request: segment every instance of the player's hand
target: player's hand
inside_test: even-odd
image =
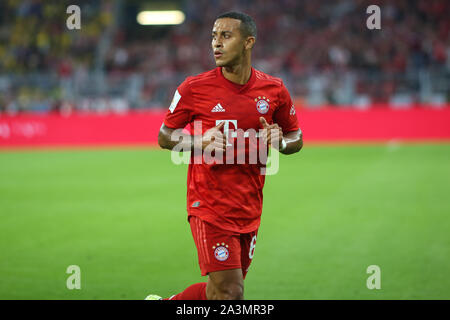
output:
[[[227,142],[226,143],[226,138],[222,132],[223,131],[221,131],[225,123],[225,121],[220,122],[217,126],[211,128],[205,132],[202,138],[202,148],[204,151],[206,147],[212,148],[215,150],[221,150],[225,151]]]
[[[263,128],[262,134],[261,138],[262,138],[265,144],[274,145],[276,144],[274,142],[278,141],[278,148],[280,148],[282,143],[283,135],[282,129],[275,123],[271,125],[270,126],[264,117],[260,117],[260,122]]]

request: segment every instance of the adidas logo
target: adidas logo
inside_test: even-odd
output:
[[[225,110],[221,105],[219,102],[211,111],[212,112],[225,112]]]

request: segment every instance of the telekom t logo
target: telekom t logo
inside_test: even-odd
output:
[[[236,130],[238,129],[237,124],[237,120],[216,120],[216,126],[222,122],[225,122],[223,129],[224,129],[224,134],[227,140],[227,146],[232,146],[232,144],[228,142],[228,133],[230,128],[229,124],[232,123],[234,127],[235,131]],[[232,132],[232,136],[233,138],[236,134],[236,132]]]
[[[192,137],[185,134],[182,129],[177,129],[172,132],[171,137],[171,141],[180,141],[172,148],[171,157],[174,164],[190,164],[192,159],[194,164],[200,164],[204,163],[209,164],[263,164],[260,169],[261,175],[272,175],[277,173],[279,168],[279,158],[278,145],[278,140],[271,145],[274,150],[270,154],[265,142],[260,138],[262,129],[257,130],[253,128],[249,128],[245,131],[237,127],[237,120],[231,119],[215,120],[216,126],[222,122],[224,122],[223,128],[224,134],[227,140],[227,147],[231,147],[236,146],[237,155],[234,148],[227,148],[225,160],[223,158],[223,152],[212,152],[206,148],[204,150],[198,147],[193,149],[194,157],[191,159],[192,154],[184,151],[192,151]],[[201,146],[202,132],[202,120],[196,120],[193,124],[193,132],[194,146]],[[246,142],[247,138],[249,146],[248,153],[246,150]],[[189,139],[188,143],[183,139]]]
[[[237,120],[216,120],[216,127],[219,123],[224,122],[225,122],[224,127],[224,134],[227,140],[227,146],[233,146],[231,145],[233,144],[229,143],[228,138],[237,138],[238,134],[237,131],[238,129],[237,124]],[[244,138],[248,138],[251,134],[247,131],[245,131],[243,135]],[[255,137],[259,137],[259,132],[255,132]],[[230,123],[232,124],[234,128],[230,128]],[[227,134],[230,132],[231,130],[231,134]]]

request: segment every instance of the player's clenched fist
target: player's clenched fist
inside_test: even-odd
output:
[[[223,121],[216,126],[211,128],[204,133],[202,139],[202,149],[205,150],[208,146],[208,148],[212,148],[215,150],[220,150],[224,151],[226,148],[226,138],[222,132],[223,131],[221,131],[225,123],[224,121]]]
[[[275,123],[271,125],[270,126],[264,117],[260,117],[260,122],[264,130],[261,133],[261,137],[266,145],[267,143],[272,146],[277,145],[279,149],[280,148],[282,144],[283,134],[282,129]]]

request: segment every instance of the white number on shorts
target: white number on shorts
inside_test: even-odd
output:
[[[251,259],[253,259],[255,247],[256,241],[256,234],[252,239],[250,244],[249,257]]]

